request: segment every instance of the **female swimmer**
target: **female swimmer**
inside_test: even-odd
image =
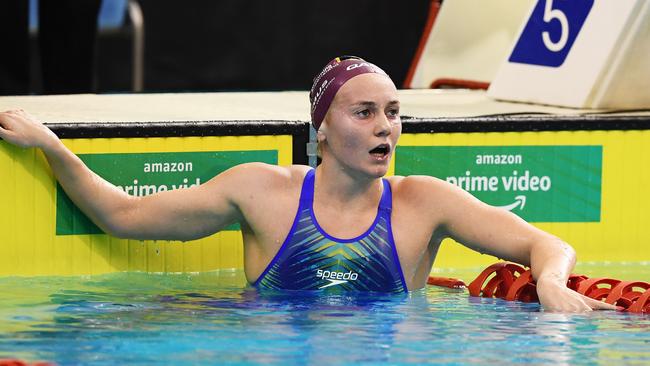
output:
[[[0,137],[13,144],[42,149],[57,179],[75,204],[105,232],[118,237],[136,239],[192,240],[212,234],[237,221],[243,232],[245,273],[249,282],[261,288],[314,290],[321,289],[397,292],[423,288],[442,240],[449,237],[477,251],[531,266],[541,305],[547,311],[586,311],[616,307],[583,296],[567,288],[566,281],[575,263],[575,251],[560,239],[534,227],[510,212],[484,204],[460,188],[434,177],[418,176],[384,178],[401,132],[400,104],[395,84],[380,68],[359,58],[342,57],[332,60],[316,77],[310,93],[312,123],[316,129],[322,163],[314,170],[306,166],[281,167],[258,163],[249,163],[233,167],[200,186],[141,197],[129,196],[91,171],[47,128],[26,112],[19,110],[0,113]]]

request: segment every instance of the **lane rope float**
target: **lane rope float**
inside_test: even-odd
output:
[[[518,264],[507,262],[499,262],[485,268],[468,286],[461,280],[453,278],[429,276],[427,283],[431,285],[460,289],[467,288],[470,295],[475,297],[498,298],[510,301],[539,302],[536,290],[536,285],[530,270]],[[620,307],[626,312],[650,314],[650,283],[642,281],[624,281],[607,277],[590,278],[584,275],[572,274],[567,281],[567,287],[590,298]]]

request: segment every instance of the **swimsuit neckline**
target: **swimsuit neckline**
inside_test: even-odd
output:
[[[309,186],[308,188],[309,196],[305,197],[309,206],[309,210],[312,221],[319,232],[325,237],[332,241],[339,243],[351,243],[356,242],[368,236],[375,228],[384,211],[387,211],[388,215],[390,215],[391,191],[389,182],[386,179],[382,178],[382,193],[377,208],[375,217],[368,229],[358,236],[351,238],[340,238],[330,234],[322,228],[315,215],[315,211],[313,205],[314,201],[315,179],[315,170],[312,168],[305,178]]]

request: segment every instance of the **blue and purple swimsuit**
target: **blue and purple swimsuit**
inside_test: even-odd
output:
[[[341,291],[365,291],[395,293],[407,292],[407,288],[398,257],[392,233],[391,224],[392,195],[389,182],[382,178],[383,190],[376,218],[368,230],[360,236],[350,239],[340,239],[327,234],[318,224],[313,211],[313,200],[315,173],[313,169],[306,174],[302,187],[298,211],[290,232],[276,255],[254,284],[257,288],[264,288],[290,290],[318,290],[329,289]]]

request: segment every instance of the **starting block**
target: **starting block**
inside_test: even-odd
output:
[[[507,58],[500,67],[488,90],[488,95],[496,99],[554,105],[577,108],[617,109],[650,109],[650,0],[538,0],[531,9]]]

